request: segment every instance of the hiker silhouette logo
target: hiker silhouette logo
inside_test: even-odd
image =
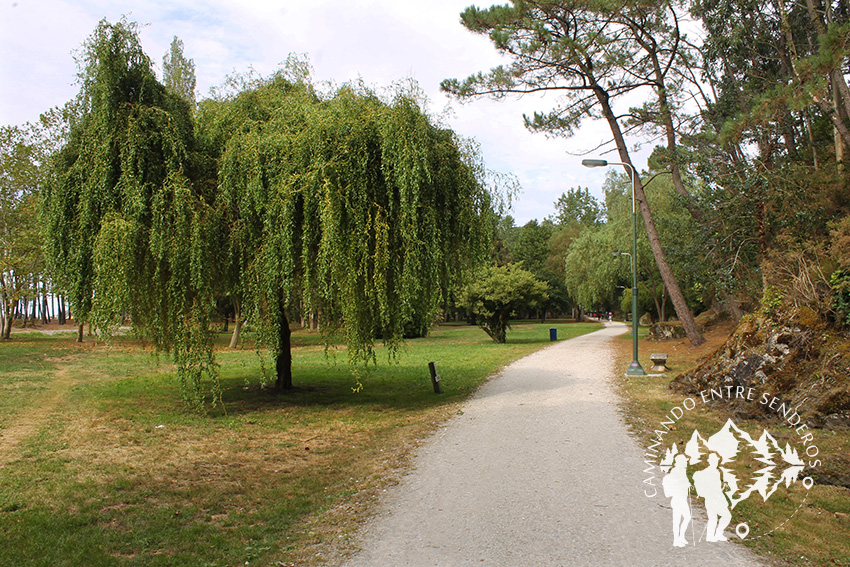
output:
[[[787,489],[799,481],[806,492],[814,484],[810,477],[800,478],[806,464],[796,449],[786,442],[784,447],[765,428],[757,439],[741,429],[729,418],[720,430],[706,438],[696,429],[681,452],[675,443],[666,450],[657,464],[663,476],[661,484],[664,497],[669,499],[673,518],[673,546],[684,547],[688,545],[689,526],[691,541],[719,542],[728,540],[724,532],[731,523],[736,506],[752,496],[759,495],[765,504],[782,486]],[[705,528],[698,531],[694,529],[692,509],[695,499],[702,499],[707,517]],[[750,526],[742,521],[735,528],[735,534],[742,539],[750,535]]]

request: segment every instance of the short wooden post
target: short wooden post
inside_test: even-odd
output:
[[[435,394],[439,394],[442,393],[441,384],[441,378],[437,371],[435,362],[429,362],[429,368],[431,379]]]

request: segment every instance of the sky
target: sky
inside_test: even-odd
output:
[[[515,176],[522,188],[509,211],[519,226],[532,219],[542,220],[554,213],[554,203],[568,188],[586,187],[600,199],[606,168],[588,169],[580,165],[582,157],[599,157],[617,162],[616,153],[588,153],[610,137],[605,123],[587,122],[571,139],[552,138],[525,130],[522,115],[550,109],[558,102],[554,97],[526,96],[499,100],[477,99],[462,103],[448,98],[438,87],[444,78],[462,78],[505,62],[486,37],[475,35],[461,25],[459,15],[472,0],[205,0],[157,0],[130,2],[122,0],[2,0],[0,7],[0,125],[15,125],[37,120],[40,113],[71,100],[77,94],[75,53],[103,18],[114,23],[124,16],[142,26],[140,34],[143,48],[161,73],[162,59],[175,35],[184,42],[184,55],[195,61],[198,101],[206,97],[212,87],[221,85],[228,75],[253,69],[265,77],[278,69],[290,53],[305,54],[312,65],[314,81],[338,84],[359,80],[379,91],[405,79],[415,79],[430,101],[429,114],[444,116],[444,122],[461,136],[477,140],[487,169]],[[632,156],[638,168],[645,167],[648,148]],[[477,5],[485,7],[498,2],[486,1]]]

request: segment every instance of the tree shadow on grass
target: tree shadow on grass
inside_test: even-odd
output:
[[[294,387],[290,390],[276,391],[273,383],[260,384],[257,375],[248,371],[241,375],[232,375],[222,381],[222,400],[224,408],[218,407],[210,411],[211,416],[224,416],[225,410],[228,416],[267,411],[297,411],[309,408],[359,410],[372,412],[420,410],[455,402],[467,396],[474,388],[470,381],[450,386],[451,390],[438,395],[434,393],[426,366],[418,376],[403,376],[392,379],[375,371],[362,377],[359,391],[353,374],[344,371],[334,370],[333,375],[318,375],[314,372],[306,372],[299,376],[296,370]]]
[[[222,375],[224,411],[217,407],[211,415],[237,415],[259,411],[283,412],[309,408],[337,408],[367,412],[396,411],[415,411],[453,403],[465,399],[499,369],[500,365],[493,360],[509,361],[505,356],[511,345],[521,345],[529,351],[552,344],[549,338],[549,325],[528,322],[519,325],[520,329],[509,334],[507,345],[496,344],[482,331],[474,327],[447,328],[438,326],[430,337],[410,340],[402,346],[397,361],[388,362],[382,348],[377,353],[378,363],[360,376],[360,383],[343,359],[298,358],[303,347],[297,344],[293,351],[293,373],[294,389],[277,393],[273,387],[273,376],[267,376],[265,386],[258,362],[231,366]],[[434,394],[428,366],[429,361],[437,361],[437,369],[442,377],[442,394]],[[557,328],[564,340],[578,334],[575,327],[562,326]],[[302,339],[294,333],[294,341]]]

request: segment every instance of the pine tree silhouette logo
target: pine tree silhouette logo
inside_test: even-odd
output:
[[[674,546],[681,547],[688,545],[687,530],[691,522],[691,493],[703,499],[708,520],[704,535],[707,542],[727,541],[724,532],[732,520],[732,512],[737,505],[756,493],[766,502],[783,483],[786,489],[797,481],[805,466],[797,451],[788,443],[783,450],[772,435],[765,429],[757,440],[741,429],[730,418],[719,431],[706,439],[696,429],[681,454],[676,444],[669,448],[658,465],[665,474],[662,484],[665,497],[670,498],[673,517]],[[735,473],[730,467],[733,462],[740,462],[745,459],[751,459],[751,468],[759,469],[752,474]],[[749,525],[742,523],[735,528],[736,535],[744,539],[749,533]],[[687,474],[689,467],[693,474],[691,483]]]

